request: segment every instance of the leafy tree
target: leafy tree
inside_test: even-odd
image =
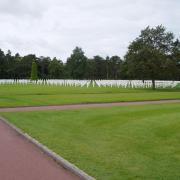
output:
[[[162,75],[164,72],[168,72],[169,67],[167,61],[169,56],[172,52],[174,40],[174,36],[172,32],[167,32],[165,27],[161,26],[157,26],[156,28],[150,28],[149,25],[146,29],[142,30],[140,36],[133,41],[130,45],[128,49],[128,51],[125,57],[126,64],[128,68],[128,69],[127,73],[129,77],[134,78],[147,79],[151,79],[152,81],[152,88],[155,89],[155,80],[157,79],[161,79]]]
[[[3,79],[5,78],[6,69],[5,65],[6,67],[5,62],[5,56],[4,52],[0,49],[0,78]]]
[[[173,60],[173,64],[174,62],[173,67],[175,63],[176,69],[176,73],[177,71],[178,75],[176,75],[175,74],[174,79],[179,80],[180,80],[180,43],[179,39],[176,39],[176,40],[173,45],[173,49],[172,52],[171,57]],[[174,73],[174,71],[170,71],[173,73]]]
[[[50,63],[48,67],[49,75],[50,78],[55,79],[63,79],[64,77],[64,66],[62,62],[63,61],[57,60],[55,57]]]
[[[23,57],[22,57],[19,63],[19,67],[18,67],[20,71],[19,70],[19,75],[22,80],[22,78],[29,79],[27,78],[31,77],[32,63],[33,61],[37,59],[37,57],[35,55],[31,54],[28,55]]]
[[[72,77],[74,79],[84,79],[84,77],[86,73],[87,58],[84,54],[84,53],[81,48],[77,47],[73,50],[73,52],[70,57],[71,58],[68,58],[66,66],[67,66],[67,70],[69,73],[70,77]]]
[[[21,78],[20,73],[22,70],[20,66],[20,65],[22,58],[19,53],[16,53],[14,57],[14,66],[13,67],[14,71],[13,69],[14,73],[14,79],[20,79]]]
[[[107,77],[107,64],[106,60],[102,57],[97,55],[98,56],[94,56],[93,61],[94,59],[95,66],[95,70],[94,75],[95,73],[95,79],[106,79]]]
[[[109,78],[112,79],[117,79],[121,77],[121,71],[122,61],[120,57],[118,56],[112,56],[109,60],[108,68],[109,72]]]
[[[87,62],[86,68],[85,79],[87,79],[94,80],[95,78],[95,71],[96,67],[95,66],[95,61],[92,59],[88,59]]]
[[[11,52],[9,49],[5,57],[6,61],[6,78],[11,78],[11,79],[15,78],[15,68],[14,70],[15,64],[14,58],[11,54]]]
[[[32,62],[31,76],[31,80],[36,81],[38,80],[38,74],[37,69],[37,65],[35,61]]]
[[[51,58],[49,57],[44,57],[42,56],[37,59],[38,73],[38,77],[42,79],[47,79],[49,75],[49,73],[48,69],[49,65],[51,62]]]
[[[106,79],[109,79],[110,74],[109,70],[110,72],[109,68],[110,62],[110,57],[108,55],[105,60],[106,62],[106,70],[105,68],[106,74]]]

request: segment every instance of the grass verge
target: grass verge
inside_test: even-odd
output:
[[[111,102],[134,101],[152,100],[173,99],[180,99],[180,89],[163,89],[154,91],[150,89],[128,89],[114,88],[104,87],[106,88],[92,87],[87,88],[85,87],[62,87],[58,86],[36,85],[0,85],[0,107],[28,106],[51,105],[71,104],[84,103],[90,103]]]
[[[98,179],[108,180],[145,179],[155,179],[176,180],[180,178],[180,173],[179,169],[180,163],[180,110],[180,104],[165,104],[163,105],[152,105],[125,107],[99,108],[95,109],[73,110],[59,111],[33,112],[0,113],[3,116],[9,119],[9,121],[41,142],[57,153]]]

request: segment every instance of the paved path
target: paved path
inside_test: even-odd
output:
[[[19,135],[12,129],[4,123],[5,122],[0,121],[0,180],[78,180],[79,178],[72,174],[68,171],[63,168],[44,154],[36,147],[32,144],[30,143],[21,136]]]
[[[178,100],[168,100],[150,101],[145,101],[129,102],[125,102],[107,103],[101,103],[83,104],[65,105],[47,106],[40,106],[24,107],[6,108],[0,108],[0,112],[12,112],[25,111],[48,110],[59,110],[76,109],[88,108],[105,107],[122,106],[140,105],[157,104],[162,104],[167,103],[165,104],[174,103],[180,103],[180,99]]]

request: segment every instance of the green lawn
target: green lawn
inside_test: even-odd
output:
[[[180,99],[180,89],[170,89],[156,90],[154,91],[150,89],[130,89],[112,88],[106,87],[102,88],[96,87],[95,88],[91,87],[88,88],[84,87],[83,88],[79,87],[62,87],[58,86],[36,85],[0,85],[0,107],[28,106],[39,105],[48,105],[67,104],[82,103],[105,102],[131,101],[149,100],[172,99]]]
[[[1,113],[1,115],[7,118],[18,127],[22,129],[56,152],[88,173],[98,179],[105,180],[132,180],[136,179],[155,180],[180,180],[180,174],[180,104],[167,104],[162,105],[149,105],[124,107],[102,108],[92,109],[59,111],[31,112]]]

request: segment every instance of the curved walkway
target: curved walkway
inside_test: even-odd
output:
[[[67,170],[60,166],[54,161],[41,152],[38,148],[31,143],[30,143],[2,121],[0,121],[0,179],[3,180],[79,180],[80,178],[71,173]]]
[[[180,99],[178,100],[167,100],[149,101],[144,101],[128,102],[124,102],[106,103],[101,103],[83,104],[79,104],[67,105],[63,105],[39,106],[20,107],[6,108],[0,108],[0,112],[13,112],[28,111],[32,111],[49,110],[60,110],[77,109],[88,108],[105,107],[121,106],[125,106],[140,105],[161,104],[180,103]]]

